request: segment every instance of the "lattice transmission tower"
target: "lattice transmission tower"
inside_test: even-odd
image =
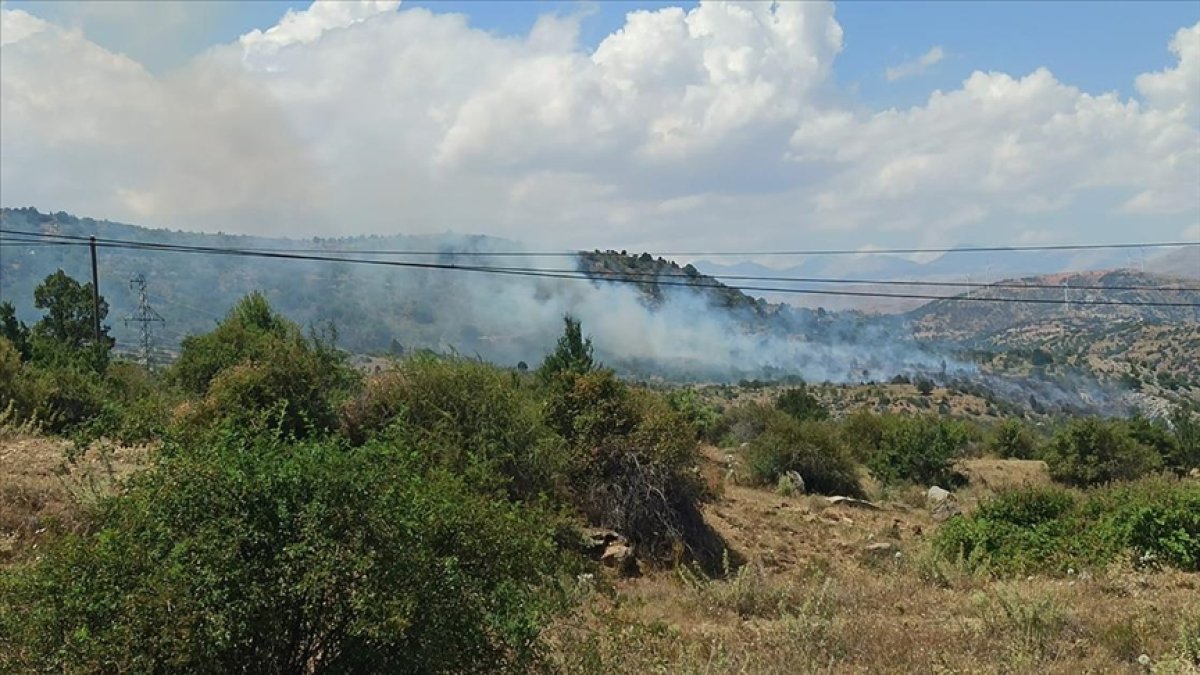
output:
[[[152,327],[156,323],[165,325],[165,319],[150,305],[145,277],[142,273],[138,273],[130,279],[130,287],[138,292],[139,300],[137,311],[124,319],[126,327],[132,322],[140,324],[140,361],[147,368],[151,367],[151,360],[153,352],[153,342]]]

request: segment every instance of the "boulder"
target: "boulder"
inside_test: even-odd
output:
[[[633,548],[627,544],[619,543],[611,543],[601,555],[600,562],[605,566],[613,569],[623,576],[634,576],[638,574],[637,560]]]
[[[938,503],[954,496],[948,491],[935,485],[930,487],[927,492],[927,503],[931,504]]]
[[[937,486],[931,486],[927,492],[927,505],[934,520],[940,522],[962,513],[961,508],[954,494]]]

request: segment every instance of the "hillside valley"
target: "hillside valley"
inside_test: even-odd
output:
[[[397,236],[301,240],[175,232],[25,209],[3,209],[0,222],[6,230],[166,245],[290,253],[300,258],[260,258],[101,246],[101,291],[112,307],[107,320],[119,348],[133,354],[137,344],[136,327],[123,320],[135,312],[138,298],[128,279],[145,274],[151,304],[166,320],[155,336],[159,362],[170,362],[182,337],[207,330],[244,294],[259,289],[287,317],[307,327],[336,326],[339,346],[353,353],[387,357],[423,350],[477,356],[501,364],[533,363],[553,343],[564,314],[576,315],[595,339],[598,357],[628,376],[652,382],[728,382],[795,378],[856,386],[916,375],[967,391],[977,389],[1011,405],[1074,409],[1162,411],[1170,402],[1200,397],[1200,360],[1188,357],[1200,346],[1200,308],[1087,304],[1095,301],[1200,303],[1194,282],[1128,270],[1077,272],[1024,278],[973,291],[968,301],[947,298],[895,315],[807,308],[758,298],[700,272],[702,265],[684,265],[648,254],[600,250],[534,261],[494,255],[520,251],[520,243],[482,236]],[[0,299],[16,304],[18,318],[29,321],[38,315],[31,302],[33,287],[58,268],[86,280],[87,246],[17,242],[8,234],[0,256]],[[391,265],[401,263],[550,270],[552,275],[528,277]],[[989,298],[1059,301],[1065,288],[1072,305],[981,301]],[[387,262],[382,265],[351,264],[351,258]]]

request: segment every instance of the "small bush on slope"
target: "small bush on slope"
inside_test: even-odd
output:
[[[914,417],[886,416],[877,446],[867,459],[867,465],[876,478],[886,483],[909,481],[924,485],[939,484],[947,487],[962,481],[953,470],[953,463],[962,453],[968,441],[968,431],[962,423],[930,416]]]
[[[1194,482],[1148,477],[1135,482],[1114,484],[1080,497],[1059,487],[1024,488],[1005,492],[980,505],[974,514],[949,521],[938,533],[934,546],[948,558],[965,560],[970,567],[982,567],[1004,576],[1039,571],[1063,572],[1072,567],[1078,569],[1106,564],[1128,551],[1133,553],[1141,564],[1163,564],[1189,571],[1200,570],[1200,486]]]
[[[788,471],[800,472],[808,491],[823,494],[862,496],[855,463],[846,451],[835,425],[823,422],[799,422],[790,418],[771,420],[763,432],[751,442],[744,455],[744,459],[750,480],[757,485],[773,485]]]
[[[1140,444],[1131,435],[1127,424],[1118,420],[1103,420],[1096,418],[1072,419],[1056,433],[1045,449],[1044,456],[1053,479],[1075,486],[1090,486],[1118,480],[1134,479],[1160,469],[1163,461],[1155,451]]]

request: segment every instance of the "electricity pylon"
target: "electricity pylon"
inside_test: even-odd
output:
[[[146,279],[142,273],[138,273],[130,279],[130,287],[138,292],[139,302],[136,312],[128,316],[124,319],[126,327],[132,322],[140,323],[140,361],[148,369],[151,365],[151,360],[153,344],[152,327],[154,323],[165,324],[165,319],[149,304]]]

